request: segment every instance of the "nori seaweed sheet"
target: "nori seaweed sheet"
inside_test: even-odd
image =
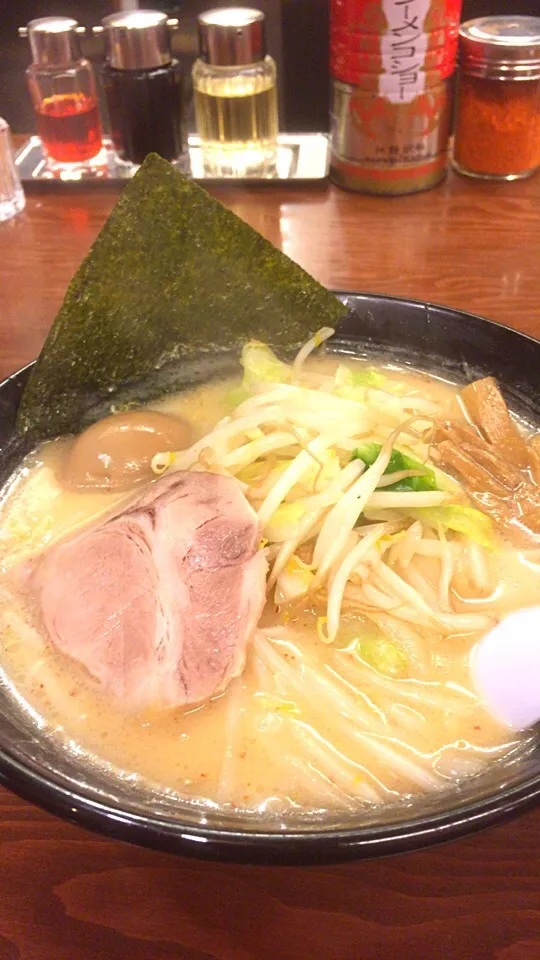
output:
[[[335,326],[348,311],[342,303],[281,252],[197,185],[181,175],[157,155],[150,155],[122,194],[85,260],[72,280],[22,398],[17,421],[18,430],[43,439],[76,429],[88,408],[130,382],[141,382],[172,361],[193,360],[196,356],[238,347],[250,337],[289,347],[299,344],[322,325]]]

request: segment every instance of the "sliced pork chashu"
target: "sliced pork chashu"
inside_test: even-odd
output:
[[[200,702],[223,690],[231,679],[243,671],[248,644],[256,626],[265,601],[266,558],[259,548],[260,536],[258,520],[235,480],[214,474],[177,472],[152,484],[128,509],[66,542],[53,546],[40,562],[34,575],[44,624],[57,649],[81,662],[105,687],[132,709],[153,705],[177,706]]]

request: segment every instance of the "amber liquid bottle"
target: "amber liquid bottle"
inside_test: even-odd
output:
[[[198,21],[199,29],[200,55],[193,67],[192,74],[197,131],[200,138],[204,167],[211,175],[240,177],[254,175],[268,175],[276,162],[278,135],[277,76],[275,61],[265,52],[265,16],[256,9],[235,7],[213,9],[199,15]]]

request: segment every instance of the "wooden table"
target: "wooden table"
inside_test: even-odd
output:
[[[417,854],[387,860],[318,868],[269,868],[203,863],[174,858],[99,838],[47,815],[4,790],[0,792],[0,960],[294,960],[540,960],[540,811],[466,840]],[[540,337],[540,175],[535,180],[507,185],[482,185],[452,177],[439,189],[413,197],[383,200],[347,194],[338,190],[220,189],[219,198],[330,288],[364,290],[428,299],[483,314]],[[23,215],[0,228],[0,374],[6,374],[36,356],[70,279],[116,200],[113,193],[87,189],[76,194],[32,196]]]

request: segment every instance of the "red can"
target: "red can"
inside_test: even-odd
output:
[[[332,176],[336,182],[351,189],[384,194],[409,193],[435,186],[445,176],[450,128],[461,0],[331,0],[330,66],[333,83],[332,126]]]

